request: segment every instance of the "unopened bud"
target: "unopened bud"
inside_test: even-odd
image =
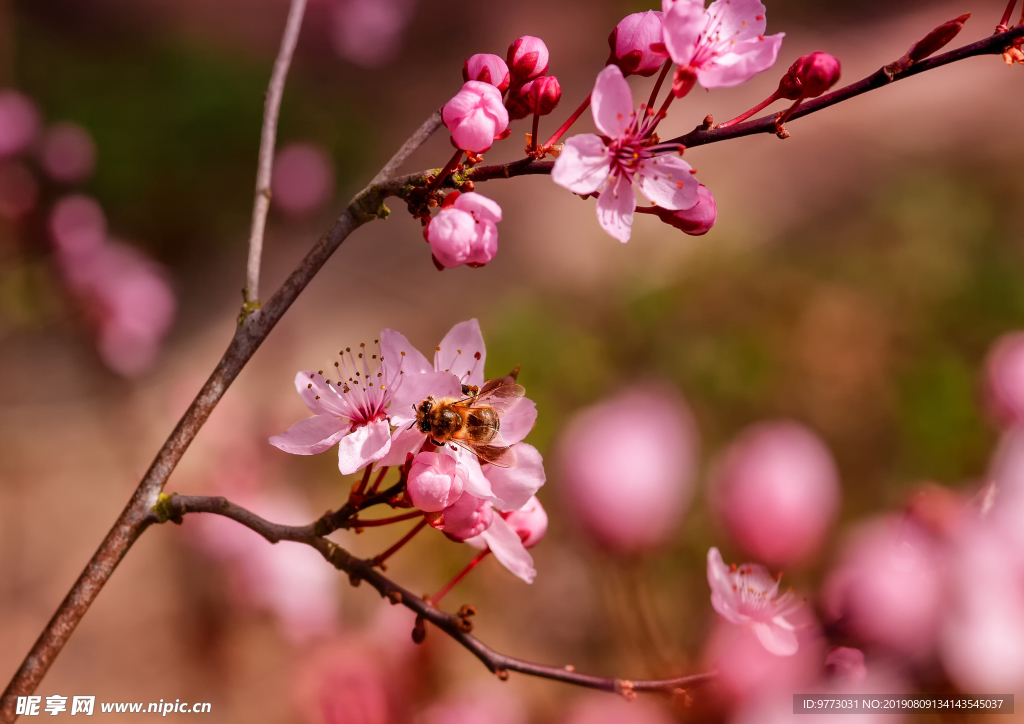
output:
[[[540,115],[546,115],[552,112],[557,106],[560,100],[561,94],[560,84],[555,76],[542,76],[524,84],[521,90],[527,97],[531,112]]]
[[[970,13],[966,13],[937,27],[912,46],[904,57],[907,65],[920,61],[934,54],[954,39],[961,31],[965,23],[970,18]]]
[[[839,60],[828,53],[819,51],[797,58],[780,82],[777,93],[779,97],[793,100],[818,97],[838,82],[841,74],[841,65]]]
[[[698,203],[689,209],[672,211],[658,207],[655,212],[660,220],[680,230],[689,235],[698,236],[706,234],[713,227],[717,220],[717,207],[712,193],[702,184],[698,189]]]
[[[507,65],[510,71],[512,85],[517,86],[546,73],[549,62],[549,52],[544,42],[539,38],[532,36],[524,36],[514,41],[508,48],[507,57]]]
[[[509,87],[510,81],[510,73],[507,65],[499,56],[492,54],[475,54],[464,62],[463,73],[464,81],[474,80],[488,83],[503,91]]]
[[[609,36],[609,45],[615,62],[626,76],[632,74],[643,76],[650,76],[656,73],[665,60],[664,55],[653,52],[651,45],[662,42],[662,12],[648,10],[643,12],[632,14],[621,20]]]

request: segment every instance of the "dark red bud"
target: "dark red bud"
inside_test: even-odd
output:
[[[778,97],[793,100],[818,97],[838,82],[841,74],[841,65],[838,59],[827,53],[818,51],[811,54],[802,56],[795,61],[781,80],[777,92]]]
[[[505,102],[505,106],[508,112],[510,121],[523,119],[531,115],[532,111],[530,99],[521,86],[511,89]]]
[[[560,100],[561,94],[560,84],[555,76],[542,76],[526,83],[522,89],[528,96],[533,113],[540,115],[546,115],[552,112],[557,106]]]
[[[930,56],[952,41],[961,31],[965,23],[970,18],[970,13],[966,13],[937,27],[910,48],[905,57],[910,63],[918,62]]]
[[[513,86],[521,85],[527,81],[546,73],[549,62],[549,55],[547,47],[541,39],[531,36],[523,36],[515,41],[509,46],[506,60],[511,76],[511,82]]]

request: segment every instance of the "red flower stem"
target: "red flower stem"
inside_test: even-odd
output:
[[[543,144],[543,148],[547,148],[553,145],[579,118],[589,106],[591,102],[591,97],[589,94],[583,102],[557,131]]]
[[[639,206],[635,208],[635,213],[643,213],[648,214],[657,215],[657,211],[658,207],[654,206]]]
[[[418,510],[407,513],[387,518],[375,519],[368,520],[354,519],[350,520],[345,526],[349,528],[360,528],[379,527],[409,520],[422,516],[422,511]]]
[[[754,107],[734,118],[718,125],[717,127],[728,127],[740,123],[756,113],[762,110],[769,105],[774,102],[780,97],[777,91]]]
[[[1009,21],[1016,3],[1016,0],[1009,0],[1008,4],[1000,22],[997,27],[996,32],[1005,32],[1008,26]],[[1022,18],[1024,18],[1024,8],[1022,8]]]
[[[804,98],[800,97],[787,109],[779,114],[775,123],[776,128],[781,128],[781,126],[787,122],[804,100]]]
[[[427,525],[426,520],[422,520],[397,542],[385,551],[372,559],[372,565],[379,567],[383,570],[385,570],[384,562],[390,557],[404,546],[421,530]]]
[[[388,466],[384,466],[380,469],[377,477],[366,494],[371,495],[376,493],[389,468]]]
[[[462,158],[464,151],[459,149],[430,185],[427,191],[432,191],[441,186],[448,177],[457,167]]]
[[[436,606],[441,599],[453,588],[460,582],[491,552],[489,548],[482,551],[476,556],[472,560],[467,566],[439,591],[427,600],[430,605]]]
[[[670,92],[659,110],[653,119],[652,123],[646,132],[649,137],[652,133],[653,134],[658,125],[667,115],[667,110],[676,97],[674,93]]]
[[[369,465],[365,468],[363,476],[357,487],[353,492],[354,495],[359,496],[363,495],[372,472],[372,466]]]
[[[648,112],[653,107],[662,86],[671,68],[672,64],[671,59],[666,60],[658,77],[647,104]]]
[[[540,116],[538,112],[534,114],[533,122],[531,140],[531,152],[536,152],[538,144],[537,138],[538,139],[539,124]]]

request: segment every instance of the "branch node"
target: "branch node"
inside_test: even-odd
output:
[[[507,669],[501,668],[495,669],[495,674],[500,681],[507,681],[509,678],[509,673]]]
[[[421,644],[425,640],[426,634],[425,622],[422,616],[417,616],[412,633],[412,639],[414,643]]]
[[[391,604],[394,605],[401,604],[403,601],[403,597],[400,591],[395,590],[391,590],[387,592],[387,597]]]
[[[636,699],[637,695],[633,682],[629,680],[619,679],[615,683],[615,691],[621,695],[625,700],[631,702]]]
[[[158,496],[156,504],[151,509],[157,517],[158,523],[163,524],[170,521],[181,524],[182,520],[181,516],[175,513],[172,499],[174,494],[169,495],[161,492]]]

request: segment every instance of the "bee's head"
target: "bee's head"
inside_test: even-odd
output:
[[[417,419],[416,423],[420,431],[426,433],[430,432],[430,427],[429,416],[434,404],[434,397],[429,397],[417,407]]]

